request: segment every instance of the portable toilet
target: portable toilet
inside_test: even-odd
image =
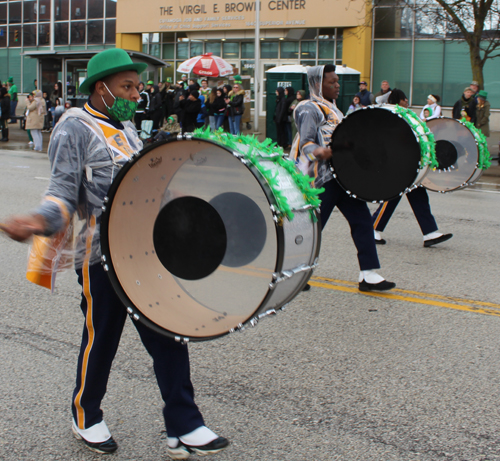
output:
[[[339,77],[340,91],[337,101],[337,107],[345,114],[346,114],[352,102],[354,96],[359,92],[360,72],[344,65],[336,65],[336,72]]]
[[[301,89],[305,90],[308,95],[307,68],[301,65],[285,65],[273,68],[266,71],[266,137],[271,139],[276,142],[277,140],[277,134],[276,125],[273,120],[276,106],[276,97],[275,92],[279,86],[285,88],[291,86],[296,92]]]

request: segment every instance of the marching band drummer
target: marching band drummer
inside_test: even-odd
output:
[[[100,223],[102,203],[119,168],[143,146],[131,121],[139,100],[139,75],[148,65],[141,63],[133,63],[127,52],[121,49],[108,49],[94,56],[88,63],[88,78],[81,84],[80,91],[91,96],[83,109],[72,109],[63,116],[53,132],[48,152],[52,170],[49,187],[41,204],[32,214],[12,217],[0,227],[14,240],[23,241],[35,234],[50,236],[62,230],[78,208],[86,222],[77,240],[75,267],[82,290],[81,307],[85,320],[77,368],[76,387],[73,394],[72,409],[73,418],[72,427],[74,435],[90,449],[99,453],[112,453],[118,449],[103,418],[101,402],[104,397],[112,363],[116,353],[127,314],[123,305],[117,296],[100,262]],[[186,459],[193,453],[201,455],[217,453],[228,446],[228,440],[217,435],[204,425],[203,417],[194,401],[194,392],[190,377],[190,366],[187,346],[157,333],[138,322],[133,322],[143,343],[153,360],[155,373],[165,405],[163,411],[168,439],[168,455],[173,459]]]
[[[397,284],[386,280],[375,271],[380,268],[374,237],[370,211],[366,203],[351,197],[345,192],[334,178],[328,161],[332,156],[332,152],[329,146],[333,132],[343,117],[335,102],[339,95],[340,85],[338,76],[335,72],[335,65],[327,65],[308,68],[308,80],[311,99],[298,104],[294,112],[294,116],[297,128],[297,135],[293,143],[290,155],[297,163],[298,168],[305,174],[315,178],[315,187],[326,189],[319,197],[321,201],[321,220],[323,229],[336,205],[349,223],[353,240],[358,252],[358,259],[360,267],[359,284],[360,291],[381,291],[393,289]]]
[[[419,187],[406,194],[423,235],[423,247],[429,247],[447,241],[454,235],[452,234],[443,234],[438,231],[438,227],[434,217],[431,212],[427,190],[423,187]],[[373,215],[373,224],[376,244],[385,244],[386,240],[381,237],[380,233],[384,231],[388,223],[401,199],[401,196],[380,205]],[[406,108],[408,107],[408,101],[406,96],[402,90],[394,89],[389,97],[388,104],[397,104]]]

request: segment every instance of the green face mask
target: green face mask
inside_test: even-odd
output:
[[[112,119],[119,121],[126,121],[130,120],[134,117],[139,103],[132,101],[119,97],[116,97],[111,93],[109,89],[103,81],[103,83],[110,94],[114,99],[113,107],[109,107],[102,96],[101,97]]]

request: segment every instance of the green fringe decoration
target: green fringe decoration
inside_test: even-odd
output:
[[[262,144],[255,136],[243,135],[242,134],[235,136],[225,132],[220,128],[216,131],[212,131],[207,127],[206,129],[200,128],[194,131],[194,138],[208,140],[221,144],[225,147],[235,151],[241,155],[259,171],[265,179],[275,198],[277,211],[291,221],[293,220],[294,216],[287,198],[278,187],[277,172],[273,172],[261,164],[261,160],[271,161],[276,164],[285,169],[291,176],[296,185],[302,194],[306,203],[312,206],[310,213],[313,222],[317,221],[315,209],[319,208],[321,201],[318,196],[324,191],[324,187],[318,189],[314,187],[314,178],[304,175],[298,171],[293,161],[283,157],[283,150],[268,137]],[[270,157],[265,157],[266,153]]]
[[[439,165],[436,158],[435,147],[435,139],[433,134],[424,122],[422,122],[418,116],[412,111],[406,108],[396,105],[395,108],[395,112],[403,118],[410,126],[417,135],[421,150],[421,161],[422,167],[427,165],[433,169],[437,169]]]
[[[479,150],[478,168],[483,170],[488,169],[491,165],[491,156],[489,152],[487,144],[487,140],[483,133],[470,122],[463,118],[459,121],[468,128],[474,136]]]

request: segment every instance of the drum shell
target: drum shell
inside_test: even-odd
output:
[[[310,266],[316,262],[320,245],[320,231],[318,223],[311,219],[312,210],[296,211],[294,219],[290,221],[278,213],[273,212],[271,207],[276,211],[277,205],[273,193],[262,176],[253,165],[245,163],[227,148],[210,142],[193,139],[189,141],[172,140],[147,148],[123,169],[110,189],[108,202],[104,208],[101,231],[102,248],[105,267],[117,293],[131,315],[151,328],[168,336],[186,341],[213,339],[250,324],[255,323],[255,319],[269,311],[279,309],[300,292],[312,273]],[[189,164],[198,160],[195,146],[201,142],[205,150],[215,148],[218,156],[249,178],[254,191],[260,190],[259,200],[268,204],[260,207],[266,214],[265,218],[268,223],[269,238],[276,242],[276,253],[270,257],[274,262],[265,270],[245,265],[233,271],[248,271],[250,280],[253,276],[262,278],[259,287],[264,294],[260,303],[246,310],[244,315],[220,315],[216,328],[211,328],[208,334],[199,334],[189,329],[171,328],[168,323],[159,322],[148,315],[148,305],[137,302],[136,293],[132,296],[129,288],[122,286],[120,267],[116,268],[115,263],[119,257],[113,251],[113,238],[110,232],[115,232],[119,226],[113,223],[113,209],[120,210],[115,202],[120,194],[120,185],[127,182],[133,186],[132,176],[137,176],[141,182],[140,163],[146,156],[161,158],[163,163],[168,161],[169,156],[180,156],[177,152],[184,151],[183,162],[187,169],[195,167]],[[196,298],[200,293],[192,294],[189,287],[197,283],[178,279],[170,273],[168,288],[183,299],[188,295],[190,305],[197,304]],[[290,278],[277,282],[283,272],[302,266],[310,268],[298,273]],[[222,302],[227,287],[216,286],[211,300],[216,299],[219,290]],[[171,147],[164,155],[156,155],[155,150],[169,143]],[[200,301],[200,307],[196,307],[193,316],[197,322],[196,312],[200,311],[205,315],[204,301]],[[130,280],[139,279],[144,271],[139,270]],[[280,175],[286,177],[286,170],[280,169]],[[174,303],[166,309],[176,310]],[[301,239],[300,245],[295,241],[300,235]],[[135,270],[131,264],[127,270]],[[233,293],[236,300],[239,294]],[[176,179],[174,174],[171,183]],[[241,296],[245,296],[243,288]],[[149,170],[143,166],[142,170]],[[169,191],[168,185],[165,190]]]

